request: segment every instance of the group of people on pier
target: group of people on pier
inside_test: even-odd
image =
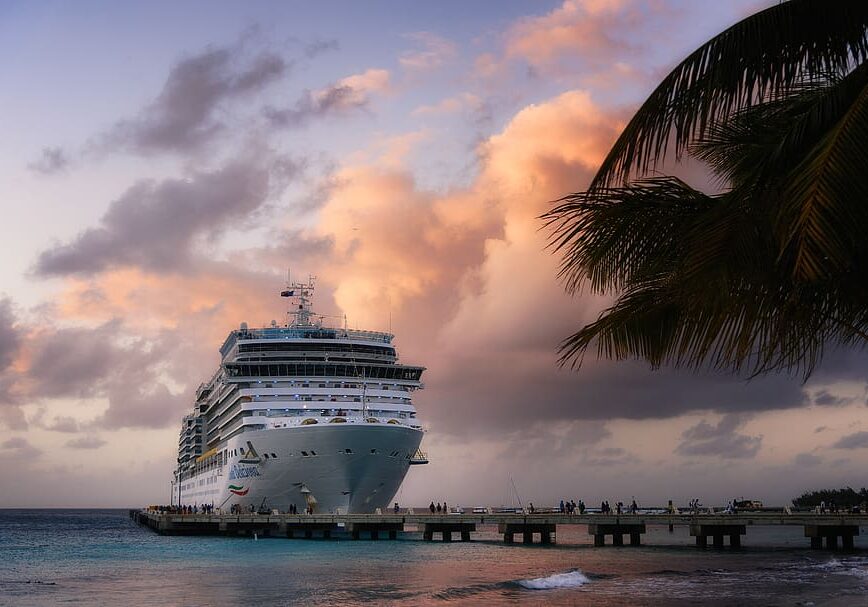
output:
[[[436,504],[432,501],[429,506],[429,509],[432,514],[436,513],[438,514],[442,513],[447,515],[449,512],[446,501],[444,501],[441,506],[440,501]]]
[[[195,504],[193,505],[162,505],[150,506],[148,510],[162,514],[211,514],[216,510],[212,504],[205,504],[201,505]]]
[[[566,500],[566,501],[562,499],[559,504],[559,513],[574,514],[577,512],[581,515],[585,513],[586,507],[584,503],[580,498],[578,504],[573,500]]]

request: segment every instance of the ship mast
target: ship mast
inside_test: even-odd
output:
[[[305,327],[318,326],[320,322],[311,322],[311,318],[315,316],[311,309],[311,302],[315,286],[316,277],[310,275],[307,283],[293,283],[287,280],[286,288],[280,292],[281,297],[285,297],[290,298],[290,302],[287,312],[287,327]]]

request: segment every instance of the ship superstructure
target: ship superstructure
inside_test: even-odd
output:
[[[209,505],[222,510],[313,510],[317,512],[372,512],[389,504],[411,465],[428,462],[419,449],[423,431],[410,395],[421,386],[423,367],[400,364],[391,333],[328,326],[311,309],[314,278],[305,283],[290,284],[280,294],[291,301],[286,324],[250,329],[245,322],[229,334],[220,349],[221,365],[211,379],[198,388],[193,412],[183,418],[172,496],[174,505]]]

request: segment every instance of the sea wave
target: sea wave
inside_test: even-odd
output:
[[[520,580],[517,583],[524,588],[534,590],[541,590],[563,588],[570,588],[582,586],[592,581],[578,569],[570,572],[555,574],[545,577]]]

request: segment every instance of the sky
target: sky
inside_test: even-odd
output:
[[[558,367],[558,343],[612,303],[608,296],[565,294],[540,216],[560,197],[583,189],[629,117],[670,68],[715,33],[772,2],[664,0],[466,1],[458,2],[152,2],[0,3],[0,189],[2,254],[0,267],[0,507],[124,507],[167,501],[180,419],[190,409],[196,387],[211,377],[219,362],[218,346],[233,327],[285,321],[284,301],[277,296],[290,268],[294,277],[317,276],[316,310],[360,328],[392,331],[403,362],[427,367],[415,402],[427,432],[422,444],[432,463],[411,469],[397,499],[406,505],[445,500],[452,504],[554,503],[563,498],[664,504],[667,499],[716,503],[743,496],[779,505],[812,488],[865,485],[868,417],[865,352],[832,351],[810,381],[784,374],[755,379],[599,360],[590,352],[579,371]],[[706,187],[702,167],[673,167]]]

